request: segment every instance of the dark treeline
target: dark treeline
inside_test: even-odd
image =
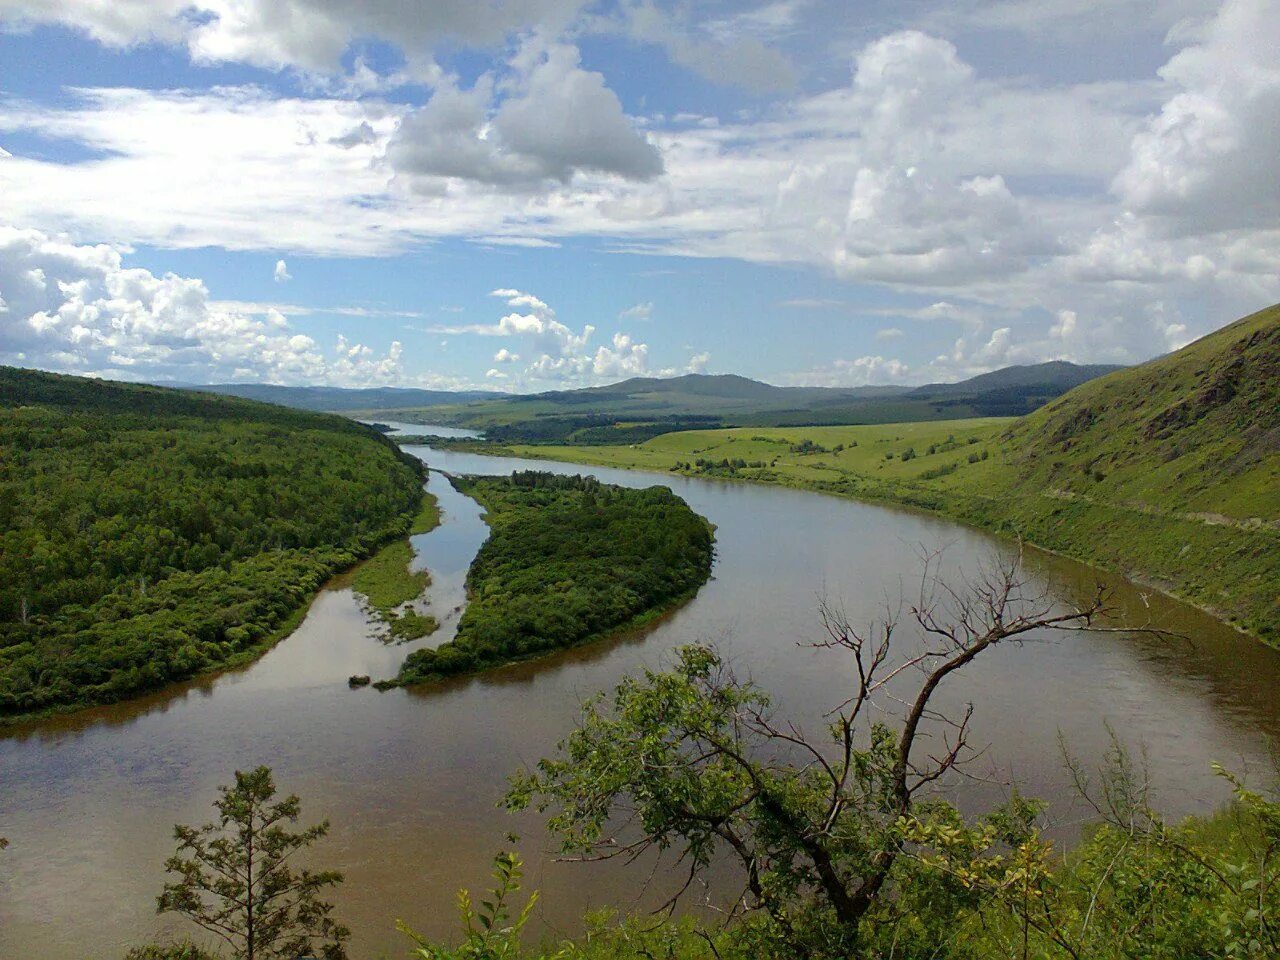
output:
[[[468,477],[454,479],[455,486],[485,506],[492,534],[479,551],[467,576],[471,599],[454,640],[434,650],[414,651],[406,660],[395,683],[412,683],[489,667],[584,642],[625,625],[691,594],[709,577],[714,541],[709,524],[664,486],[637,490],[599,483],[595,478],[523,471],[508,478]]]
[[[540,417],[508,423],[492,423],[483,426],[485,439],[495,443],[608,445],[639,443],[667,433],[720,427],[727,425],[721,417],[690,415],[639,419],[635,422],[626,420],[624,416],[584,415],[559,417]]]
[[[376,432],[343,418],[306,413],[232,398],[0,368],[0,704],[0,717],[60,706],[110,701],[229,662],[262,645],[326,578],[404,530],[422,495],[421,466]]]

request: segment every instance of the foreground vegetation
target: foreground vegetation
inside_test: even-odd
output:
[[[414,554],[408,539],[400,539],[382,548],[358,568],[352,580],[352,589],[363,597],[369,612],[386,626],[388,639],[399,641],[418,639],[436,631],[440,624],[434,617],[422,614],[408,605],[420,598],[432,581],[428,570],[411,570]],[[419,511],[408,531],[409,536],[427,533],[440,524],[440,512],[437,500],[432,494],[426,493]]]
[[[922,508],[1028,541],[1150,584],[1203,607],[1274,645],[1280,642],[1280,335],[1280,306],[1240,320],[1173,354],[1084,384],[1027,417],[876,426],[736,429],[669,434],[632,446],[492,446],[486,452],[780,484]]]
[[[907,630],[892,620],[860,631],[836,610],[826,609],[824,647],[850,682],[847,699],[826,714],[831,724],[817,737],[779,715],[762,686],[739,676],[713,648],[681,648],[666,669],[648,669],[590,700],[556,754],[513,778],[507,804],[544,809],[566,853],[586,859],[666,857],[667,870],[637,871],[670,891],[672,908],[713,866],[736,871],[741,895],[716,895],[724,918],[702,927],[693,919],[589,917],[585,935],[552,945],[522,942],[537,899],[521,895],[522,863],[512,851],[496,857],[492,894],[457,897],[464,932],[457,946],[433,942],[398,922],[420,960],[728,960],[854,960],[988,960],[995,957],[1046,960],[1184,960],[1191,957],[1271,958],[1280,951],[1280,802],[1230,777],[1236,800],[1217,816],[1175,824],[1160,818],[1146,793],[1144,772],[1117,743],[1095,774],[1064,756],[1078,793],[1097,814],[1082,843],[1064,857],[1043,834],[1043,805],[1012,792],[1005,804],[967,817],[940,790],[982,752],[967,743],[971,713],[939,714],[934,695],[959,671],[971,670],[1020,638],[1046,629],[1095,630],[1105,617],[1106,593],[1069,609],[1032,591],[1013,562],[963,587],[926,575]],[[299,850],[323,836],[327,823],[296,834],[297,798],[274,804],[270,772],[260,768],[222,791],[220,824],[176,830],[179,847],[158,906],[179,912],[223,937],[235,958],[296,956],[300,945],[339,960],[346,933],[319,894],[342,879],[339,874],[298,871],[275,852]],[[135,952],[130,960],[195,960],[209,956],[188,944]],[[295,952],[256,951],[249,930],[256,925]],[[920,678],[913,690],[900,686],[905,675]]]
[[[459,477],[452,482],[483,506],[492,532],[468,570],[469,603],[460,620],[455,639],[434,649],[416,651],[408,656],[396,679],[381,686],[411,684],[492,667],[586,642],[640,622],[691,596],[708,579],[712,560],[712,532],[706,521],[663,486],[637,490],[602,484],[592,478],[527,472],[508,477]]]
[[[110,702],[215,668],[245,662],[290,628],[304,605],[328,577],[404,533],[422,498],[422,466],[375,432],[348,420],[211,395],[0,368],[0,705],[0,719],[55,708]]]

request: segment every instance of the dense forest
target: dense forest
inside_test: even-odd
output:
[[[664,486],[635,490],[601,483],[590,477],[519,471],[509,477],[463,477],[453,480],[457,488],[484,505],[492,534],[478,552],[467,576],[470,599],[454,640],[438,648],[410,653],[394,684],[407,684],[489,667],[578,644],[634,622],[693,593],[709,577],[714,541],[709,524]]]
[[[108,702],[248,656],[270,638],[327,578],[406,529],[422,498],[422,466],[373,430],[339,417],[313,414],[233,398],[0,368],[0,717],[77,704]]]

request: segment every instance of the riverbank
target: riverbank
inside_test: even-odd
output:
[[[1234,518],[1219,512],[1163,510],[1145,502],[1110,502],[1101,495],[1032,486],[1020,480],[1020,465],[1007,433],[1016,420],[985,418],[959,421],[842,427],[744,428],[667,434],[642,444],[622,446],[491,445],[481,441],[451,441],[448,447],[499,456],[548,459],[571,463],[775,485],[924,510],[1012,539],[1020,538],[1039,547],[1121,575],[1193,605],[1274,647],[1280,644],[1273,610],[1280,592],[1280,531],[1273,522]]]
[[[398,642],[419,639],[435,632],[440,624],[433,616],[425,615],[408,605],[422,596],[431,583],[431,575],[426,569],[412,570],[414,552],[409,538],[429,532],[440,525],[441,514],[437,498],[429,492],[424,492],[422,503],[404,538],[393,540],[358,567],[352,580],[352,589],[365,600],[366,608],[372,617],[386,625],[388,639]]]

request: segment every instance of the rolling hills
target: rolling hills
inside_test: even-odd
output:
[[[1081,383],[1118,369],[1113,366],[1084,366],[1059,361],[1037,365],[1009,367],[957,383],[917,387],[877,386],[851,388],[777,386],[739,376],[691,374],[672,378],[635,378],[602,387],[495,398],[376,413],[414,422],[447,424],[475,429],[500,442],[603,444],[639,441],[678,430],[723,427],[878,423],[1024,414]]]
[[[1122,573],[1200,605],[1272,644],[1280,644],[1280,305],[1239,320],[1168,356],[1092,379],[1024,417],[866,426],[734,429],[666,434],[638,445],[512,447],[513,452],[582,462],[666,470],[784,484],[928,509]]]
[[[494,392],[480,391],[457,392],[408,388],[381,387],[356,389],[316,386],[289,386],[253,383],[229,383],[206,385],[181,385],[186,389],[256,400],[294,408],[322,412],[343,412],[423,406],[445,403],[458,403],[502,396]]]

